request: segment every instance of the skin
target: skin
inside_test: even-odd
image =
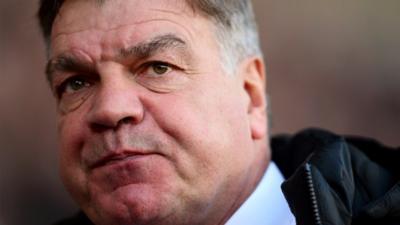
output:
[[[224,224],[253,191],[267,167],[270,157],[267,138],[264,87],[265,79],[263,61],[257,57],[249,57],[241,62],[234,75],[226,73],[223,69],[213,24],[206,18],[195,13],[183,1],[157,0],[142,1],[134,0],[105,1],[102,5],[93,1],[71,0],[64,3],[53,25],[48,73],[50,82],[58,103],[58,121],[60,144],[60,173],[65,186],[91,220],[97,225],[128,224]]]

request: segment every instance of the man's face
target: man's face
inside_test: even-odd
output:
[[[267,156],[264,149],[256,148],[255,139],[262,139],[254,130],[263,130],[264,124],[259,129],[253,125],[264,121],[252,113],[252,96],[246,83],[246,74],[229,75],[224,72],[213,26],[207,19],[194,13],[183,1],[155,0],[146,1],[130,0],[105,1],[102,5],[96,1],[77,1],[65,1],[55,21],[51,38],[51,60],[49,66],[51,84],[58,100],[58,112],[60,144],[60,168],[62,179],[69,191],[85,212],[97,224],[202,224],[215,224],[223,222],[251,191],[265,166]],[[237,71],[254,71],[248,68]]]

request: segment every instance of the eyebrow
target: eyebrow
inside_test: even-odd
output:
[[[167,49],[178,49],[184,53],[188,48],[186,42],[182,39],[173,34],[164,34],[153,38],[148,41],[141,42],[132,46],[125,48],[119,50],[118,55],[119,58],[125,58],[132,57],[136,59],[141,59],[148,58],[154,55]],[[54,75],[56,71],[63,71],[68,72],[77,71],[94,73],[95,71],[94,65],[91,65],[91,63],[81,61],[72,54],[70,53],[66,53],[49,60],[46,67],[46,74],[47,80],[51,83],[53,79]]]
[[[175,35],[171,34],[166,34],[164,35],[157,36],[148,41],[142,42],[133,46],[120,50],[120,55],[125,58],[131,56],[135,58],[147,58],[152,56],[163,50],[177,48],[182,50],[187,48],[187,43]]]
[[[93,73],[95,70],[94,66],[89,63],[81,61],[71,54],[66,53],[56,57],[56,58],[49,60],[46,66],[46,71],[45,71],[48,82],[52,82],[54,75],[55,71],[63,71],[67,72],[74,71],[88,72]]]

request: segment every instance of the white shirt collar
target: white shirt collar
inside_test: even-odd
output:
[[[275,164],[276,163],[271,162],[268,167],[262,179],[254,191],[249,197],[228,221],[225,225],[245,225],[249,224],[254,225],[295,225],[295,219],[289,208],[287,203],[280,188],[281,185],[284,180],[283,176]]]

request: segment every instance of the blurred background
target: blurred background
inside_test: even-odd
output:
[[[377,1],[373,0],[301,0],[253,0],[259,25],[263,49],[267,63],[268,83],[268,90],[273,113],[273,133],[292,133],[306,127],[321,127],[340,133],[375,137],[386,145],[399,146],[400,110],[400,1],[396,0]],[[1,0],[0,5],[0,178],[0,225],[41,225],[50,223],[75,212],[76,207],[66,194],[58,177],[55,106],[43,74],[45,61],[44,47],[35,18],[38,1],[32,0]]]

